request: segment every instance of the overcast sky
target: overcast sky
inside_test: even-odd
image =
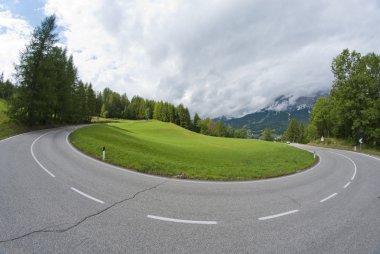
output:
[[[81,79],[92,83],[97,91],[108,87],[121,93],[126,92],[129,97],[136,95],[176,103],[182,103],[190,109],[192,113],[197,112],[202,116],[238,116],[258,110],[272,103],[277,96],[284,95],[304,96],[330,88],[333,78],[330,70],[331,60],[345,48],[354,49],[364,54],[371,52],[380,53],[380,0],[328,0],[316,1],[294,0],[289,1],[253,0],[177,0],[155,0],[121,1],[93,0],[12,0],[0,2],[0,70],[9,78],[14,71],[13,63],[18,62],[19,52],[29,40],[31,31],[47,15],[56,14],[61,42],[73,56]]]

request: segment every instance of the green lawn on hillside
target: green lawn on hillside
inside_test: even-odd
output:
[[[111,123],[88,126],[77,130],[70,137],[72,143],[78,148],[88,154],[100,159],[103,145],[106,145],[106,161],[118,165],[133,169],[140,172],[184,178],[197,179],[228,180],[237,180],[258,179],[279,176],[293,173],[311,166],[316,162],[312,154],[281,143],[277,143],[248,139],[236,139],[213,137],[198,134],[179,127],[173,124],[156,121],[121,121],[117,123]]]

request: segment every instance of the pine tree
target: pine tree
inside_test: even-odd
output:
[[[163,104],[162,101],[160,101],[156,103],[154,109],[153,115],[153,119],[158,120],[162,121],[160,120],[162,120],[161,116],[162,108]]]
[[[16,101],[13,101],[11,107],[10,107],[14,117],[21,121],[31,125],[33,124],[46,122],[46,109],[48,102],[45,101],[45,98],[49,97],[51,92],[49,81],[49,76],[50,72],[46,63],[47,56],[48,56],[57,40],[57,34],[53,33],[54,29],[56,28],[55,21],[55,16],[50,16],[45,19],[40,26],[35,29],[32,35],[32,39],[21,54],[19,65],[16,66],[16,77],[19,84],[18,95]]]
[[[200,132],[200,128],[199,123],[201,120],[201,119],[197,113],[195,113],[193,123],[193,130],[198,133]]]
[[[130,101],[128,99],[127,95],[124,93],[121,97],[121,106],[122,110],[121,115],[122,118],[126,118],[125,119],[130,117],[129,109]]]
[[[10,99],[13,94],[14,93],[16,89],[12,82],[10,80],[6,80],[4,83],[3,76],[2,74],[0,77],[0,98],[6,99],[6,100]]]
[[[96,95],[96,102],[95,111],[95,115],[100,116],[103,103],[102,97],[102,93],[100,92],[99,91]]]
[[[179,124],[180,126],[184,128],[189,129],[191,128],[191,124],[190,115],[188,109],[186,108],[181,104],[179,104],[176,109],[176,112],[178,116]]]
[[[93,116],[95,115],[96,107],[96,97],[95,92],[92,88],[92,84],[91,83],[87,85],[86,86],[86,99],[87,103],[88,113],[89,116]]]
[[[89,121],[89,111],[87,102],[86,89],[86,88],[83,82],[81,81],[79,81],[76,87],[75,92],[76,109],[75,120],[77,122]]]
[[[285,135],[286,139],[292,142],[297,142],[299,137],[299,127],[296,119],[294,118],[292,118],[290,122],[287,130]]]
[[[305,127],[302,121],[299,126],[299,131],[298,138],[297,142],[302,144],[305,143],[306,143],[306,135],[305,137],[306,132]]]

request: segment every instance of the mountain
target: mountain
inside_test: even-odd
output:
[[[275,134],[280,135],[287,129],[289,122],[291,118],[296,118],[299,123],[302,122],[306,125],[308,122],[311,111],[318,97],[326,94],[319,93],[318,95],[310,97],[300,97],[295,100],[290,96],[281,96],[275,99],[273,104],[258,111],[239,118],[232,118],[228,119],[225,117],[220,117],[216,119],[230,125],[235,128],[242,128],[247,129],[251,137],[259,138],[264,129],[267,128],[271,129]]]

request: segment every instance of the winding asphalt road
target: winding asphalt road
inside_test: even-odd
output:
[[[222,183],[178,180],[145,175],[108,165],[90,158],[75,150],[69,143],[67,137],[74,127],[69,127],[22,134],[0,142],[0,253],[198,253],[380,253],[380,158],[351,152],[300,146],[305,150],[314,151],[320,158],[318,165],[306,171],[286,177],[260,181]]]

